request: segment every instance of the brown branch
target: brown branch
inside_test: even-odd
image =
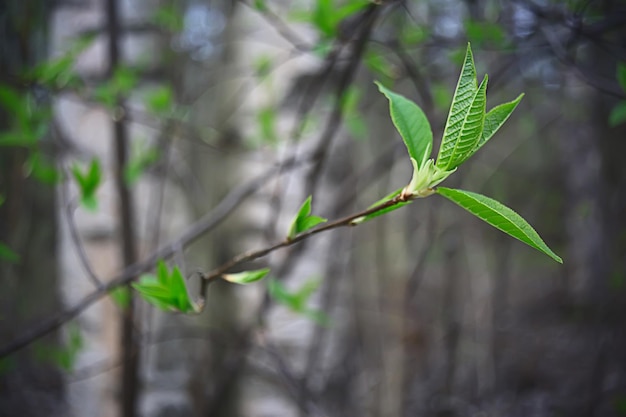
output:
[[[87,296],[70,308],[42,320],[37,324],[10,342],[0,348],[0,358],[7,356],[27,346],[31,343],[56,329],[79,314],[91,305],[117,287],[127,284],[135,277],[152,269],[159,260],[170,258],[181,249],[188,246],[223,222],[239,205],[271,179],[280,174],[285,173],[290,169],[300,168],[302,164],[311,159],[310,154],[300,159],[292,157],[278,165],[271,168],[255,179],[233,190],[212,210],[193,224],[177,239],[155,251],[144,260],[127,267],[110,281]]]
[[[365,210],[339,219],[325,224],[319,227],[311,229],[302,233],[291,239],[287,238],[284,240],[267,247],[260,249],[241,253],[212,271],[203,276],[204,279],[210,281],[216,280],[229,270],[236,266],[265,256],[281,248],[290,246],[323,232],[346,226],[353,226],[352,222],[357,219],[407,201],[407,198],[401,194],[393,199]]]

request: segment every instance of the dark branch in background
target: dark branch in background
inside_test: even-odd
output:
[[[363,13],[359,22],[358,27],[353,30],[357,31],[354,41],[353,50],[348,64],[341,76],[339,80],[335,95],[335,105],[315,150],[315,164],[307,177],[305,189],[307,190],[307,194],[312,194],[320,178],[320,175],[333,140],[340,126],[343,116],[343,102],[342,98],[348,89],[355,75],[371,33],[378,17],[382,11],[381,7],[375,4],[371,4]]]
[[[304,40],[294,31],[274,12],[266,5],[260,8],[255,7],[245,0],[238,0],[243,4],[256,11],[275,29],[277,33],[293,46],[296,49],[302,52],[309,52],[314,47]]]
[[[78,257],[88,275],[89,280],[98,288],[102,288],[103,284],[102,280],[97,275],[93,269],[84,248],[74,218],[75,204],[72,202],[69,191],[69,181],[64,180],[60,191],[65,220],[75,249],[77,251]],[[71,175],[66,172],[67,177],[71,179]]]
[[[124,267],[132,265],[137,261],[136,238],[134,228],[134,207],[128,186],[125,181],[125,169],[128,159],[128,152],[129,136],[124,113],[125,103],[123,97],[118,97],[116,103],[123,117],[113,119],[114,135],[115,163],[115,183],[119,207],[121,246],[121,253]],[[124,309],[121,332],[121,351],[123,363],[121,377],[121,416],[126,417],[133,417],[137,415],[137,403],[139,391],[139,348],[138,336],[135,331],[137,316],[137,299],[131,291],[128,304]],[[111,78],[122,61],[120,46],[120,17],[117,0],[106,0],[106,13],[108,36],[108,55],[109,63],[108,74]]]

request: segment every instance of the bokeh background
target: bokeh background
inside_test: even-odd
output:
[[[626,2],[619,0],[389,0],[374,2],[355,0],[55,0],[5,0],[0,3],[0,197],[0,416],[251,416],[571,416],[626,416],[626,43]],[[361,210],[409,181],[411,168],[403,143],[391,124],[387,102],[372,82],[377,80],[417,102],[429,118],[438,146],[468,41],[472,45],[479,77],[489,73],[488,109],[525,92],[523,102],[493,139],[445,183],[494,197],[524,216],[564,260],[562,265],[494,229],[436,195],[361,225],[324,233],[246,265],[242,269],[271,268],[271,278],[245,287],[217,281],[208,288],[205,311],[195,316],[158,311],[128,290],[102,291],[102,284],[118,278],[126,265],[163,258],[184,272],[192,299],[200,298],[199,273],[210,271],[241,252],[282,240],[299,205],[312,194],[313,213],[333,220]],[[87,173],[96,160],[101,178],[90,208],[75,171]],[[268,295],[270,281],[284,295]]]

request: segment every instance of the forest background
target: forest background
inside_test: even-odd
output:
[[[184,0],[6,0],[0,4],[0,415],[12,416],[625,416],[626,408],[626,164],[626,2],[618,0],[272,1]],[[430,122],[438,150],[468,42],[472,45],[479,80],[489,73],[487,109],[525,93],[524,99],[495,137],[445,183],[495,198],[525,217],[564,261],[562,265],[494,229],[437,195],[364,223],[320,233],[227,271],[270,269],[262,280],[243,286],[217,280],[205,289],[202,277],[246,251],[267,247],[284,239],[301,204],[311,195],[313,214],[333,221],[358,212],[411,180],[411,164],[375,80],[418,103]],[[155,270],[160,259],[168,280],[180,270],[192,301],[204,305],[199,315],[156,310],[125,284]]]

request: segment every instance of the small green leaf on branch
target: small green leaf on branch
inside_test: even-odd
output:
[[[288,235],[288,239],[293,239],[297,235],[310,229],[318,225],[327,221],[327,219],[318,216],[310,215],[311,211],[312,196],[309,196],[302,205],[299,210],[295,218],[293,219],[289,229]]]
[[[229,282],[243,285],[248,284],[259,281],[265,277],[271,269],[267,268],[257,270],[247,271],[237,273],[225,274],[223,275],[223,279]]]
[[[188,294],[184,279],[179,269],[175,267],[170,271],[164,262],[160,261],[157,267],[157,272],[156,276],[152,274],[145,274],[140,277],[139,281],[131,284],[134,289],[138,291],[145,300],[150,303],[163,310],[176,311],[186,313],[199,312],[200,306],[192,302]]]

